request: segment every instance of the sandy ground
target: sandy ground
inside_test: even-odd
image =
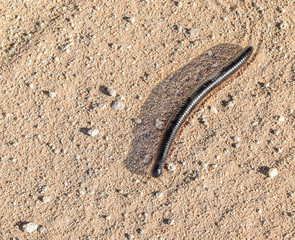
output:
[[[87,1],[3,0],[0,4],[0,130],[0,239],[198,239],[295,239],[295,150],[294,146],[295,74],[294,1],[157,1],[153,0],[109,1]],[[167,121],[177,106],[198,82],[228,60],[244,46],[254,46],[254,53],[249,65],[206,101],[203,106],[192,114],[178,136],[168,159],[169,167],[159,179],[152,178],[150,172],[153,157],[162,132],[156,126]],[[271,178],[266,175],[271,167],[278,170],[277,176]],[[110,97],[105,87],[112,87],[117,93]],[[114,101],[120,101],[115,106],[126,107],[120,111],[114,109]]]

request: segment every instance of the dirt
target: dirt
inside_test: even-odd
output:
[[[11,1],[5,0],[0,2],[0,103],[0,239],[7,239],[256,239],[295,239],[295,150],[294,146],[295,72],[294,1],[241,1],[234,3],[227,1],[115,1],[52,1],[36,0]],[[253,46],[254,51],[248,65],[192,113],[176,138],[167,163],[173,164],[169,171],[166,166],[161,178],[153,178],[150,172],[154,155],[162,133],[155,124],[166,123],[173,112],[189,92],[203,79],[234,56],[240,49],[249,45]],[[278,169],[278,174],[272,178],[268,177],[269,169]],[[116,97],[109,95],[106,87],[112,87],[117,93]],[[120,110],[113,109],[114,101],[119,101]],[[26,226],[34,226],[31,233],[25,232]]]

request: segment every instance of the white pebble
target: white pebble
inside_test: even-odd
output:
[[[284,122],[285,120],[284,116],[280,116],[278,120],[280,122]]]
[[[51,98],[54,98],[56,95],[56,93],[54,92],[48,92],[48,96]]]
[[[260,123],[256,121],[252,123],[252,126],[256,126]]]
[[[111,105],[111,107],[115,110],[120,111],[124,110],[125,106],[122,102],[117,101],[113,101]]]
[[[107,87],[107,91],[111,96],[115,97],[116,95],[116,90],[115,90],[111,87]]]
[[[134,235],[130,234],[126,234],[126,238],[132,240],[130,239],[134,239]]]
[[[45,227],[41,225],[40,227],[39,225],[38,232],[41,233],[45,231]]]
[[[87,132],[87,134],[92,137],[93,137],[99,134],[99,131],[96,129],[89,129]]]
[[[231,102],[229,102],[228,105],[229,107],[233,107],[235,105]]]
[[[175,171],[176,170],[176,166],[172,163],[168,163],[168,170],[171,171]]]
[[[120,94],[117,98],[117,100],[123,100],[121,101],[125,100],[125,96],[121,95]]]
[[[164,125],[164,122],[160,121],[162,120],[156,119],[156,128],[160,130],[162,130]]]
[[[278,175],[278,169],[276,168],[271,168],[270,170],[269,168],[268,175],[270,178],[273,178]]]
[[[277,136],[279,135],[280,131],[281,130],[277,129],[272,132]]]
[[[161,198],[163,195],[163,193],[161,192],[156,192],[155,195],[156,198]]]
[[[233,143],[232,146],[236,148],[239,148],[241,145],[241,143],[239,142],[235,143]]]
[[[98,107],[101,109],[103,109],[107,106],[104,104],[98,104]]]
[[[213,56],[213,53],[210,49],[208,52],[208,56],[210,57]]]
[[[218,110],[216,108],[212,107],[210,108],[211,112],[212,112],[216,114],[218,113]]]
[[[22,227],[22,229],[24,232],[31,233],[37,230],[38,227],[37,224],[36,224],[32,222],[30,223],[24,224]]]
[[[134,119],[133,119],[136,124],[140,124],[142,121],[140,119],[136,118]]]
[[[129,17],[126,16],[122,18],[128,22],[134,23],[135,19],[134,17]]]
[[[235,136],[234,139],[235,142],[240,142],[242,140],[237,136]]]
[[[85,191],[81,190],[79,190],[79,194],[82,196],[83,195],[85,195]]]
[[[51,199],[48,197],[43,196],[41,199],[43,203],[44,201],[45,203],[50,202]]]

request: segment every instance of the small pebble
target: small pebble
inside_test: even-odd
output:
[[[120,94],[117,98],[117,100],[123,100],[121,101],[125,100],[125,96],[121,95]]]
[[[235,136],[233,140],[236,142],[240,142],[242,140],[237,136]]]
[[[216,114],[218,113],[218,110],[216,108],[212,107],[210,108],[211,112],[212,112]]]
[[[268,176],[271,178],[273,178],[278,175],[278,169],[276,168],[270,168],[268,172]]]
[[[182,7],[182,2],[175,1],[174,4],[179,7]]]
[[[37,224],[36,224],[32,222],[31,223],[27,223],[22,226],[22,229],[24,232],[31,233],[37,230],[38,227]]]
[[[169,225],[173,225],[175,221],[172,219],[166,219],[168,218],[164,219],[164,223],[165,223]]]
[[[241,144],[239,142],[237,143],[233,143],[232,146],[236,148],[239,148]]]
[[[133,239],[135,237],[131,234],[125,234],[126,238],[129,239]]]
[[[193,29],[189,29],[188,32],[188,34],[194,37],[197,35],[197,30],[192,28]]]
[[[137,234],[143,234],[144,232],[144,230],[140,228],[139,227],[136,231],[139,233]]]
[[[281,130],[277,129],[272,132],[277,136],[279,135],[280,131]]]
[[[202,168],[207,169],[208,165],[207,163],[203,162],[200,161],[199,164],[200,164]]]
[[[169,171],[175,171],[176,170],[176,166],[172,163],[168,163],[168,167],[167,167]]]
[[[275,148],[275,149],[278,153],[282,153],[282,149],[280,148]]]
[[[85,195],[85,191],[81,190],[79,190],[79,194],[81,195]]]
[[[156,198],[161,198],[163,195],[163,193],[161,192],[156,192],[155,195]]]
[[[256,126],[260,123],[256,121],[252,123],[252,126]]]
[[[106,106],[106,104],[98,104],[98,106],[100,109],[104,109]]]
[[[42,202],[46,202],[44,203],[50,202],[51,199],[48,197],[42,196],[44,197],[41,197]]]
[[[95,192],[94,190],[89,190],[89,195],[94,196]]]
[[[125,16],[122,18],[128,22],[134,23],[135,19],[134,17],[129,17]]]
[[[229,102],[228,105],[229,107],[233,107],[235,105],[231,102]]]
[[[156,128],[160,130],[162,130],[164,125],[164,122],[163,122],[158,119],[156,119]]]
[[[208,56],[211,57],[213,56],[213,53],[210,49],[208,52]]]
[[[142,121],[140,119],[136,118],[137,119],[133,119],[133,120],[136,124],[140,124]]]
[[[137,95],[136,97],[139,101],[140,99],[141,101],[142,97],[141,95]]]
[[[113,101],[111,105],[111,107],[115,110],[120,111],[124,110],[125,106],[122,102],[118,101]]]
[[[285,120],[284,116],[280,116],[278,120],[280,122],[284,122]]]
[[[116,90],[115,90],[111,87],[107,87],[107,89],[106,89],[110,96],[111,96],[115,97],[116,95]]]
[[[221,17],[222,20],[226,22],[228,19],[225,17]]]
[[[54,92],[48,92],[48,96],[51,98],[54,98],[56,95],[56,93]]]
[[[99,131],[96,129],[89,129],[87,132],[87,133],[89,136],[94,137],[99,134]]]
[[[40,225],[37,230],[38,230],[39,233],[43,233],[45,231],[45,227],[41,225]]]

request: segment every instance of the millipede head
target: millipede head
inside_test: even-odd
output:
[[[155,177],[159,177],[162,173],[162,168],[159,166],[157,165],[153,167],[152,172],[152,176]]]

